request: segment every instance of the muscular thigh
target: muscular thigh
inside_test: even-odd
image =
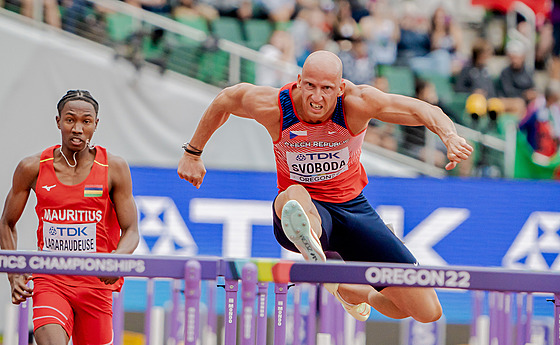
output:
[[[77,294],[77,300],[74,305],[75,319],[74,331],[72,335],[74,345],[93,345],[110,344],[113,340],[112,315],[112,292],[108,290],[88,288],[81,288]]]
[[[345,261],[381,262],[408,263],[415,263],[416,259],[408,249],[402,242],[385,224],[374,209],[370,206],[368,202],[363,198],[350,203],[344,208],[332,211],[333,219],[333,230],[330,240],[331,248],[339,253]]]
[[[51,325],[60,325],[68,337],[71,335],[74,323],[74,316],[70,300],[72,298],[68,293],[69,291],[64,287],[62,287],[49,280],[42,278],[36,278],[34,281],[33,306],[33,328],[35,333],[40,328],[46,326],[50,329],[58,329],[55,327],[51,327]]]

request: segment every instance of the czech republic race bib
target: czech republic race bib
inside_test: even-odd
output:
[[[317,152],[308,153],[286,152],[288,165],[290,173],[290,179],[304,183],[311,183],[329,180],[334,178],[344,172],[348,170],[349,151],[347,147],[337,151]]]
[[[43,224],[43,246],[42,250],[47,251],[81,252],[96,252],[96,223],[74,224],[55,224],[44,221]]]

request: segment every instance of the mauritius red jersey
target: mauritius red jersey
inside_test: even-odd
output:
[[[307,123],[301,120],[296,111],[293,102],[291,92],[296,83],[292,83],[283,87],[279,93],[279,106],[282,114],[281,129],[281,136],[274,144],[279,191],[283,191],[293,184],[302,184],[314,199],[322,201],[338,203],[352,200],[360,194],[368,181],[364,168],[360,162],[361,148],[365,134],[365,130],[357,134],[352,133],[348,127],[343,107],[344,97],[339,95],[335,110],[329,120],[316,124]]]
[[[40,167],[35,190],[37,198],[36,212],[39,222],[37,233],[38,249],[42,251],[81,253],[107,253],[115,250],[120,239],[121,231],[113,205],[109,195],[108,184],[108,162],[106,149],[96,145],[96,156],[90,172],[84,181],[75,185],[65,185],[58,180],[53,165],[53,156],[55,149],[61,146],[57,145],[43,151],[40,158]],[[119,290],[122,284],[122,278],[113,285],[106,285],[94,276],[76,276],[54,275],[50,276],[33,274],[48,279],[53,279],[68,285],[77,286]]]

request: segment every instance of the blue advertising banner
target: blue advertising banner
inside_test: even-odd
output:
[[[560,183],[548,181],[496,180],[449,178],[445,179],[419,178],[413,179],[370,177],[370,182],[363,192],[386,223],[390,223],[421,264],[432,265],[502,266],[508,268],[528,268],[544,270],[558,270],[560,266],[558,255],[560,251]],[[272,202],[277,193],[275,173],[257,172],[208,171],[199,190],[178,177],[175,169],[132,167],[133,191],[139,209],[141,242],[137,252],[142,254],[213,255],[229,257],[291,257],[277,244],[272,231]],[[450,296],[453,304],[468,308],[470,301],[465,302],[463,297]],[[453,322],[454,318],[447,315],[448,322]]]

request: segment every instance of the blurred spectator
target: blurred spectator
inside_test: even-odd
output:
[[[290,21],[295,12],[296,0],[253,0],[254,7],[258,7],[262,9],[266,14],[271,21],[278,23],[285,23]]]
[[[174,18],[187,17],[203,17],[209,22],[219,17],[219,12],[213,7],[195,0],[179,0],[178,4],[172,8],[172,14]]]
[[[546,21],[545,23],[538,28],[538,37],[536,45],[535,56],[535,68],[539,70],[543,70],[547,67],[547,63],[551,57],[554,44],[553,31],[553,26],[550,21]]]
[[[329,47],[331,45],[328,36],[332,30],[327,19],[327,15],[318,7],[314,7],[312,8],[304,8],[300,10],[289,31],[291,33],[295,43],[295,53],[298,65],[302,66],[303,62],[307,56],[318,48],[324,49],[332,51]]]
[[[394,19],[387,5],[386,0],[369,0],[369,15],[362,18],[359,23],[363,35],[366,40],[371,53],[378,64],[391,65],[396,62],[397,52],[397,46],[400,36],[400,30],[398,25]]]
[[[525,117],[521,121],[519,125],[520,130],[526,134],[528,142],[536,152],[547,157],[552,156],[558,152],[558,148],[560,136],[560,81],[552,81],[547,87],[545,91],[544,97],[539,97],[533,101]]]
[[[343,77],[351,81],[356,84],[369,84],[375,77],[375,72],[376,62],[374,57],[369,52],[367,44],[362,37],[359,36],[350,43],[351,47],[349,50],[344,50],[339,53],[339,56],[343,64]]]
[[[441,50],[446,52],[450,55],[451,61],[451,74],[457,74],[461,69],[464,63],[464,59],[460,55],[462,43],[462,32],[460,28],[449,14],[446,13],[444,7],[440,6],[434,12],[431,19],[430,34],[431,50]]]
[[[334,24],[332,32],[333,39],[337,42],[343,40],[350,40],[354,39],[360,35],[360,31],[359,27],[357,23],[352,16],[352,11],[350,2],[347,0],[340,0],[337,4],[336,21]]]
[[[510,64],[502,70],[498,82],[498,93],[500,97],[513,98],[521,98],[528,102],[532,101],[536,96],[535,85],[533,79],[533,74],[526,70],[525,65],[526,48],[524,44],[517,40],[512,40],[507,43],[505,50],[510,62]]]
[[[430,40],[428,32],[428,22],[427,18],[420,14],[416,4],[412,2],[404,2],[403,14],[400,20],[400,40],[397,47],[397,64],[408,66],[411,58],[424,56],[430,52]]]
[[[241,20],[246,20],[257,16],[253,13],[253,5],[252,0],[202,0],[200,2],[217,10],[220,16],[231,17],[237,18]]]
[[[43,5],[43,9],[44,21],[48,24],[61,29],[62,25],[61,16],[57,0],[42,0]],[[21,0],[21,9],[20,14],[30,18],[34,18],[34,0]]]
[[[392,151],[396,151],[398,145],[395,136],[395,125],[390,123],[383,122],[372,119],[369,123],[364,139],[365,142],[387,149]],[[373,86],[384,92],[389,92],[389,84],[387,78],[383,77],[377,77],[372,83]]]
[[[554,42],[552,52],[552,60],[550,72],[550,77],[556,80],[560,80],[560,0],[553,0],[553,6],[549,16],[553,27],[553,40]]]
[[[273,32],[269,40],[269,43],[261,47],[259,51],[263,54],[264,59],[271,60],[279,60],[295,64],[296,62],[294,51],[294,44],[292,36],[287,32],[278,30]],[[281,87],[289,82],[293,77],[293,76],[283,72],[282,70],[274,69],[258,63],[256,70],[255,80],[256,85],[263,85],[277,87]]]
[[[487,66],[488,62],[493,54],[493,49],[489,42],[483,39],[479,39],[473,44],[471,60],[462,69],[455,82],[455,91],[467,93],[479,93],[488,98],[496,96],[496,92],[494,87],[494,83],[488,71]]]
[[[107,10],[86,0],[63,0],[61,4],[63,8],[62,25],[63,30],[73,33],[97,42],[102,43],[106,40],[106,30],[105,15]]]

